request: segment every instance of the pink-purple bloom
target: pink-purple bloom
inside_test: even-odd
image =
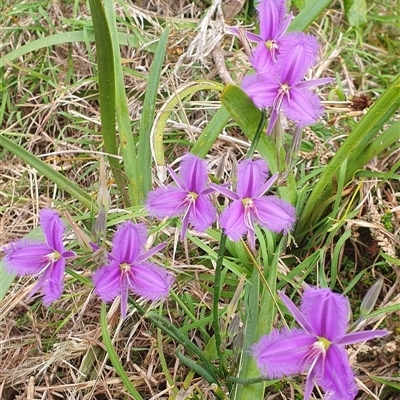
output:
[[[56,211],[49,209],[40,210],[39,216],[40,224],[46,241],[39,241],[26,238],[22,239],[10,244],[5,250],[6,255],[3,261],[6,268],[10,273],[14,273],[18,276],[33,275],[40,278],[27,297],[31,297],[40,290],[44,296],[43,301],[44,305],[48,306],[54,301],[60,298],[63,291],[63,279],[65,270],[66,260],[77,257],[73,251],[66,250],[63,243],[63,237],[66,227]]]
[[[292,228],[296,219],[296,212],[294,207],[289,203],[273,195],[266,196],[264,195],[270,188],[279,175],[275,174],[267,181],[268,169],[264,160],[244,160],[238,164],[238,174],[237,178],[236,193],[224,186],[212,184],[210,186],[232,200],[232,202],[222,213],[219,220],[222,228],[227,236],[234,241],[238,241],[243,235],[247,233],[250,245],[253,249],[255,246],[255,223],[275,232],[281,232],[285,233],[289,232]]]
[[[281,39],[280,51],[276,62],[273,67],[267,72],[258,73],[245,77],[242,82],[242,87],[258,108],[267,108],[272,107],[271,117],[268,125],[267,134],[271,133],[281,111],[290,119],[303,126],[313,123],[323,112],[319,97],[309,89],[330,82],[332,78],[326,78],[304,81],[304,77],[307,71],[316,61],[319,46],[316,37],[302,33],[291,33]],[[261,70],[261,66],[254,65],[256,71]]]
[[[301,328],[274,330],[269,334],[261,338],[259,342],[252,347],[252,353],[262,374],[271,379],[307,372],[304,400],[309,399],[315,385],[319,385],[325,392],[324,400],[353,400],[358,391],[353,372],[344,346],[387,335],[389,332],[385,330],[380,330],[346,333],[350,315],[350,305],[347,298],[328,289],[309,287],[304,292],[299,310],[287,295],[281,292],[279,294],[282,301]]]
[[[292,14],[285,17],[286,11],[285,0],[264,0],[259,3],[257,7],[260,23],[260,35],[254,35],[253,39],[258,43],[252,54],[251,61],[252,65],[258,73],[269,72],[274,63],[277,59],[277,55],[279,54],[281,45],[281,40],[284,36],[288,27],[293,18]],[[247,37],[251,40],[252,36]]]
[[[193,226],[195,230],[202,232],[211,226],[216,219],[216,209],[211,200],[209,195],[214,191],[208,187],[207,165],[205,161],[190,153],[185,155],[181,163],[180,175],[177,175],[173,169],[168,167],[170,173],[177,186],[171,185],[159,188],[149,193],[146,206],[150,215],[158,218],[182,216],[182,220],[181,239],[185,236],[189,223]]]
[[[292,13],[286,16],[286,11],[285,0],[262,0],[257,5],[257,10],[259,19],[260,35],[245,31],[245,35],[248,40],[257,43],[256,47],[253,51],[250,60],[254,69],[260,73],[269,71],[273,67],[273,63],[276,62],[277,56],[279,52],[280,40],[285,34],[293,18]],[[238,28],[230,28],[229,31],[240,37],[240,32]]]
[[[146,260],[162,249],[165,245],[161,244],[154,247],[148,251],[144,251],[144,247],[147,239],[147,230],[143,224],[134,224],[130,220],[120,225],[113,238],[112,245],[112,250],[108,257],[108,263],[97,271],[93,276],[93,281],[95,288],[95,292],[103,301],[108,302],[112,301],[119,295],[121,295],[121,313],[122,317],[126,316],[128,300],[128,292],[130,291],[149,300],[155,301],[166,298],[174,281],[173,275],[169,273],[164,269]]]

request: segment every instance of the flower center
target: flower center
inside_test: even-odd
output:
[[[54,252],[48,255],[48,257],[51,262],[55,262],[59,260],[61,258],[61,254],[57,251],[54,251]]]
[[[276,41],[274,40],[269,40],[265,42],[265,45],[267,49],[270,52],[272,60],[275,62],[276,62],[276,53],[278,49],[278,45]]]
[[[288,84],[284,83],[285,84],[281,84],[280,89],[280,93],[287,94],[289,93],[290,87]]]
[[[331,342],[327,339],[323,337],[318,337],[317,345],[324,351],[326,352],[329,348],[331,344]]]
[[[120,268],[123,273],[124,271],[124,273],[129,271],[131,266],[129,265],[131,264],[126,263],[122,263],[121,265],[120,263]]]
[[[243,200],[242,198],[242,203],[246,209],[252,208],[254,206],[253,199],[251,198],[244,198]]]
[[[274,40],[269,40],[265,42],[265,45],[268,50],[273,50],[278,48],[277,42]]]
[[[187,201],[191,203],[196,202],[194,201],[198,198],[198,194],[194,192],[188,192],[187,197],[186,196]]]

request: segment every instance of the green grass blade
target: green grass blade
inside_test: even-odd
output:
[[[80,202],[85,206],[90,209],[94,206],[92,197],[86,192],[63,175],[49,166],[38,158],[20,146],[5,137],[4,133],[0,133],[0,146],[3,147],[21,159],[35,169],[41,174],[45,176],[50,180],[59,186],[60,189],[70,194],[75,199]]]
[[[158,42],[157,48],[150,72],[144,101],[139,133],[138,162],[140,166],[141,178],[143,190],[143,195],[145,198],[147,194],[152,188],[151,152],[150,141],[151,131],[153,125],[157,93],[159,86],[161,73],[166,50],[169,31],[167,27],[162,34]]]
[[[112,43],[114,63],[116,106],[116,113],[119,131],[120,147],[121,154],[123,158],[125,174],[128,180],[128,188],[130,200],[132,205],[140,205],[143,198],[143,190],[136,149],[131,127],[130,119],[127,102],[127,98],[125,90],[124,78],[121,59],[116,21],[117,20],[114,8],[114,1],[110,0],[104,0],[104,7],[110,31]]]
[[[332,183],[337,172],[345,160],[360,157],[366,148],[370,150],[372,146],[378,146],[381,140],[381,135],[374,136],[398,109],[400,106],[400,74],[371,108],[344,142],[322,173],[320,178],[314,187],[310,196],[301,214],[296,229],[296,236],[299,240],[307,231],[307,227],[311,226],[322,214],[327,207],[322,206],[324,202],[332,193],[333,187]],[[357,170],[347,169],[346,174],[348,180],[360,167],[357,163],[348,164]]]
[[[38,50],[44,48],[60,44],[80,42],[91,42],[95,40],[95,36],[93,31],[89,29],[84,29],[78,31],[59,33],[35,40],[27,43],[19,47],[0,58],[0,66],[4,65],[9,62],[11,62],[20,57]],[[132,46],[139,43],[137,37],[131,34],[118,33],[118,41],[120,45],[128,45]]]
[[[109,336],[105,303],[102,303],[101,308],[100,320],[101,324],[102,338],[111,362],[115,370],[121,379],[126,389],[135,400],[143,400],[142,396],[138,392],[129,379],[129,378],[125,371],[123,366],[120,362],[119,357],[112,343],[110,336]]]
[[[251,301],[249,305],[255,307],[258,313],[256,321],[250,321],[250,326],[246,328],[246,334],[245,345],[243,349],[242,361],[243,365],[239,378],[245,380],[260,377],[260,372],[252,355],[249,351],[251,346],[259,340],[261,336],[265,335],[270,332],[273,328],[276,312],[276,302],[275,295],[276,291],[277,279],[279,256],[286,245],[286,238],[284,237],[278,245],[270,263],[264,260],[264,270],[267,274],[265,284],[262,288],[261,300],[258,303],[259,293],[256,287],[253,288],[249,287]],[[266,385],[266,381],[262,381],[251,385],[237,386],[235,400],[254,399],[264,399],[264,394]],[[255,282],[260,281],[260,272],[256,268],[253,273],[258,275],[258,278],[251,278]],[[251,340],[247,339],[247,335],[251,336]]]
[[[399,140],[400,132],[400,122],[396,122],[379,136],[380,139],[377,142],[376,140],[371,143],[364,148],[361,154],[356,157],[351,158],[348,162],[348,170],[346,173],[346,182],[349,182],[352,178],[355,172],[362,169],[366,164],[376,156],[381,153],[386,149],[391,147],[395,143]]]
[[[212,146],[215,142],[220,134],[226,126],[230,118],[230,114],[226,108],[223,105],[215,114],[209,122],[196,141],[192,148],[191,152],[201,158],[205,158]]]
[[[215,380],[214,379],[206,370],[190,359],[178,351],[177,350],[176,354],[180,361],[188,367],[204,378],[207,382],[211,384],[215,384]]]
[[[98,77],[100,109],[100,113],[102,132],[105,150],[108,154],[118,155],[118,149],[115,124],[115,89],[114,66],[113,60],[110,56],[113,52],[112,42],[105,12],[101,0],[89,0],[93,24],[95,35]],[[121,167],[117,158],[109,157],[110,166],[117,186],[126,206],[130,205],[125,188],[125,178],[121,171]]]
[[[299,14],[295,18],[290,25],[288,31],[305,31],[309,25],[311,25],[314,20],[332,3],[332,0],[320,0],[316,1],[309,1]]]

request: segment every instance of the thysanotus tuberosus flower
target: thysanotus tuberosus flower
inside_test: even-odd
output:
[[[239,163],[236,189],[236,193],[222,185],[211,184],[209,186],[234,201],[222,212],[220,219],[220,224],[227,236],[234,241],[238,241],[247,232],[250,245],[253,249],[255,246],[255,233],[254,224],[257,223],[266,228],[275,232],[282,232],[286,233],[291,230],[296,219],[295,214],[295,208],[289,203],[273,195],[266,196],[264,195],[270,188],[278,177],[278,174],[274,174],[270,179],[266,180],[268,175],[268,169],[264,160],[244,160]]]
[[[162,187],[150,192],[146,204],[149,214],[158,218],[182,216],[182,222],[181,239],[185,236],[189,223],[193,226],[195,230],[202,232],[211,226],[216,219],[216,209],[208,196],[214,191],[207,187],[208,181],[207,166],[205,161],[190,153],[185,155],[181,163],[180,175],[178,176],[172,168],[168,167],[170,173],[177,186],[170,185],[166,187]]]
[[[302,33],[291,33],[281,39],[280,51],[275,64],[268,72],[262,72],[247,76],[242,80],[242,87],[258,108],[272,108],[271,117],[268,125],[267,134],[271,133],[281,110],[290,119],[302,126],[314,123],[323,112],[319,97],[309,89],[330,82],[332,78],[325,78],[305,81],[304,77],[309,68],[315,64],[319,47],[316,37]],[[257,71],[263,67],[253,66]]]
[[[44,305],[48,306],[54,301],[60,298],[63,291],[63,279],[65,270],[66,260],[75,258],[76,254],[72,251],[66,250],[63,243],[63,235],[65,230],[65,226],[58,213],[51,209],[40,210],[39,217],[40,224],[45,238],[45,242],[25,238],[10,244],[5,250],[6,255],[3,261],[6,268],[9,272],[14,273],[19,276],[30,275],[35,275],[40,278],[28,296],[28,299],[40,290],[44,296],[43,301]]]
[[[271,69],[276,61],[280,45],[280,39],[284,36],[289,25],[293,18],[292,13],[286,16],[286,6],[284,0],[263,0],[258,3],[256,8],[258,13],[260,31],[260,35],[248,31],[244,31],[247,40],[258,43],[256,47],[251,53],[250,60],[253,67],[258,73],[267,72]],[[234,27],[227,29],[231,32],[240,37],[240,30]]]
[[[99,269],[93,276],[93,282],[95,287],[95,291],[103,301],[108,302],[113,300],[119,295],[121,295],[121,313],[122,317],[126,317],[129,290],[138,295],[153,301],[163,299],[167,296],[174,281],[173,276],[164,269],[152,263],[145,261],[162,249],[166,245],[162,244],[158,245],[146,252],[144,250],[147,238],[147,230],[143,224],[134,224],[130,220],[120,225],[113,238],[112,245],[112,250],[108,257],[107,264]]]
[[[279,293],[281,299],[301,328],[275,330],[263,337],[252,348],[253,355],[262,374],[271,379],[307,372],[304,400],[309,400],[315,384],[320,386],[325,392],[324,400],[353,400],[358,391],[346,351],[344,346],[384,336],[390,333],[385,330],[380,330],[346,333],[350,315],[350,305],[348,299],[344,296],[333,292],[329,289],[308,287],[304,292],[299,310],[287,295]]]

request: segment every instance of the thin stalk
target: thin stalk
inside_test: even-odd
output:
[[[262,133],[263,132],[264,126],[266,119],[266,111],[267,110],[263,109],[261,114],[261,118],[258,125],[255,135],[248,151],[246,155],[246,159],[251,159],[256,149]]]
[[[213,324],[217,354],[220,361],[219,368],[219,372],[222,377],[225,373],[225,369],[223,355],[221,351],[221,339],[219,319],[219,301],[221,290],[221,274],[226,242],[227,238],[226,234],[222,230],[221,236],[217,262],[216,264],[214,286],[213,309]]]

